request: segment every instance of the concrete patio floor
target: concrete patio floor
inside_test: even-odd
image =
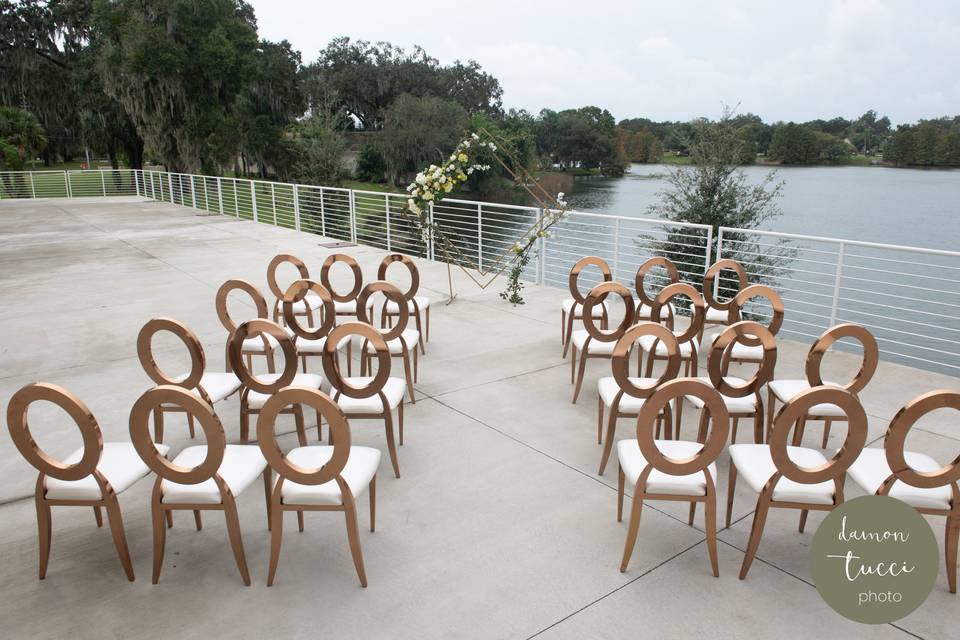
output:
[[[88,508],[54,509],[53,546],[47,578],[38,582],[36,517],[32,498],[36,474],[15,449],[5,429],[0,437],[0,635],[7,638],[578,638],[659,637],[766,638],[957,638],[960,633],[960,599],[949,593],[942,567],[932,594],[922,607],[894,625],[862,626],[838,616],[821,600],[810,580],[809,547],[822,515],[812,512],[806,533],[797,533],[797,512],[771,512],[756,561],[745,581],[736,579],[757,498],[742,481],[737,491],[733,527],[720,532],[720,579],[710,574],[701,510],[690,528],[683,503],[645,503],[636,551],[626,574],[618,571],[627,525],[616,521],[616,463],[597,476],[596,380],[610,371],[606,361],[589,361],[581,399],[572,405],[568,362],[560,358],[558,318],[564,291],[529,285],[525,305],[513,308],[499,299],[500,281],[483,292],[454,270],[455,302],[446,307],[447,273],[444,265],[419,260],[422,291],[433,300],[431,338],[421,363],[416,404],[406,406],[406,443],[400,450],[401,479],[394,478],[385,457],[379,474],[377,532],[368,532],[367,497],[359,499],[361,540],[370,587],[360,588],[350,557],[343,520],[337,513],[308,513],[303,534],[289,513],[275,587],[265,587],[269,545],[262,491],[254,485],[237,500],[253,586],[243,587],[229,548],[223,517],[210,512],[200,533],[182,512],[170,532],[160,584],[151,586],[150,477],[119,496],[137,580],[126,582],[107,528],[98,529]],[[321,261],[334,250],[319,247],[324,238],[136,198],[0,201],[0,409],[28,381],[50,381],[72,390],[92,408],[107,441],[129,439],[127,419],[133,402],[150,384],[136,357],[136,334],[148,319],[168,315],[192,327],[204,345],[209,370],[221,368],[226,334],[214,311],[214,293],[227,278],[249,279],[271,300],[265,277],[268,260],[281,251],[301,257],[318,279]],[[900,406],[923,391],[960,386],[958,379],[883,362],[862,396],[870,421],[870,444],[881,447],[886,424]],[[937,413],[919,423],[907,444],[944,462],[960,451],[956,416]],[[80,443],[75,427],[60,414],[31,412],[36,440],[53,455],[64,455]],[[781,340],[777,377],[801,377],[807,345]],[[353,443],[386,449],[380,423],[352,421]],[[340,250],[356,257],[369,281],[386,251],[360,246]],[[238,399],[216,405],[230,441],[239,441]],[[157,342],[162,367],[172,370],[187,363],[177,342]],[[174,453],[191,443],[182,420],[168,419],[167,441]],[[839,380],[856,368],[857,358],[836,353],[826,365]],[[727,453],[719,459],[719,504],[726,502]],[[822,427],[815,423],[807,429],[805,445],[818,446]],[[692,437],[696,412],[687,405],[684,432]],[[944,520],[930,518],[942,554]],[[617,437],[631,437],[633,424],[622,419]],[[836,427],[829,446],[838,447],[846,430]],[[741,421],[739,442],[752,438],[749,425]],[[292,420],[280,442],[293,447]],[[849,482],[847,497],[859,495]]]

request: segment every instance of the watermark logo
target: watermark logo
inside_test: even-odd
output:
[[[812,545],[812,574],[816,587],[823,598],[836,612],[851,620],[873,624],[888,623],[906,616],[922,604],[932,590],[938,572],[938,548],[933,532],[926,520],[913,508],[902,501],[886,496],[865,496],[844,503],[830,513],[817,530]]]

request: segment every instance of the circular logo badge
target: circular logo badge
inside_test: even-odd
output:
[[[836,508],[826,517],[814,536],[812,547],[812,576],[821,597],[837,612],[847,618],[858,622],[876,624],[893,622],[911,613],[927,598],[935,582],[938,569],[938,548],[933,532],[926,520],[914,508],[899,500],[886,496],[865,496],[844,503]]]

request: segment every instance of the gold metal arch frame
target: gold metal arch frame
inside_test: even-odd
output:
[[[429,341],[430,321],[430,306],[428,305],[425,309],[421,309],[416,295],[419,291],[420,281],[419,271],[411,258],[401,254],[392,254],[385,257],[378,266],[377,281],[387,281],[387,273],[390,266],[397,263],[406,267],[410,273],[411,285],[403,295],[408,305],[408,310],[412,307],[416,327],[420,335],[420,345],[421,353],[425,355],[425,342]],[[390,312],[384,305],[381,315],[381,328],[392,326],[393,320],[400,312]]]
[[[383,390],[390,376],[391,355],[383,335],[372,326],[366,323],[357,321],[345,323],[334,328],[329,335],[324,347],[323,364],[325,375],[332,387],[331,392],[333,399],[337,400],[341,395],[358,399],[376,397],[380,400],[382,411],[366,413],[349,413],[350,418],[383,420],[390,459],[397,479],[400,474],[393,424],[392,410]],[[342,339],[358,336],[373,347],[378,362],[376,372],[372,377],[364,378],[364,384],[357,385],[342,376],[336,354],[336,346]],[[399,439],[402,447],[404,439],[404,403],[402,397],[398,406],[398,421]]]
[[[366,588],[367,583],[360,542],[355,499],[349,486],[341,474],[351,453],[351,434],[347,419],[336,403],[320,391],[302,388],[286,388],[273,395],[262,408],[257,423],[257,436],[259,445],[270,466],[279,476],[270,497],[271,537],[271,549],[267,585],[273,586],[281,549],[284,511],[297,511],[301,530],[303,530],[303,511],[340,511],[344,513],[350,550],[361,585]],[[329,460],[319,469],[306,469],[293,463],[284,456],[276,440],[275,424],[278,414],[289,405],[308,405],[325,418],[330,430],[330,439],[333,450]],[[283,499],[283,485],[287,481],[314,486],[335,481],[342,497],[342,505],[325,505],[286,503]],[[370,484],[370,530],[375,531],[376,479],[375,474]]]
[[[595,341],[603,343],[616,342],[634,323],[635,308],[632,294],[622,285],[614,281],[602,283],[591,289],[584,302],[582,319],[587,335],[580,354],[579,368],[577,368],[577,346],[573,345],[571,357],[571,382],[574,382],[574,374],[576,370],[576,379],[572,402],[575,404],[581,389],[585,373],[586,361],[591,358],[599,358],[608,359],[612,357],[612,353],[603,353],[591,352],[590,345]],[[593,313],[594,307],[598,304],[602,304],[609,294],[619,295],[624,304],[625,311],[623,319],[615,329],[609,330],[597,328],[594,322]]]
[[[877,495],[888,495],[897,481],[920,488],[934,488],[948,485],[951,490],[950,509],[915,507],[920,513],[927,515],[944,516],[946,520],[944,542],[944,553],[949,592],[957,593],[957,565],[960,542],[960,468],[960,455],[939,470],[931,472],[918,471],[912,468],[906,460],[905,444],[908,433],[917,421],[929,413],[945,407],[960,412],[960,393],[948,389],[929,392],[916,397],[899,410],[890,423],[884,441],[884,450],[888,465],[893,472],[878,488]]]
[[[201,529],[200,510],[215,510],[224,512],[229,537],[237,566],[245,585],[249,586],[251,582],[244,551],[235,498],[231,490],[219,473],[226,451],[226,437],[221,423],[210,404],[181,387],[169,385],[161,385],[147,391],[135,402],[130,415],[130,435],[135,448],[149,468],[157,474],[152,494],[151,507],[154,540],[153,583],[158,583],[164,557],[166,532],[165,522],[173,510],[192,510],[195,516],[197,529]],[[148,424],[150,414],[159,405],[175,404],[198,419],[206,439],[206,458],[194,468],[181,467],[163,457],[150,439]],[[221,496],[221,503],[164,503],[163,498],[163,480],[178,484],[194,485],[213,479]],[[268,525],[270,521],[270,495],[271,479],[270,466],[265,466],[263,476]]]
[[[273,322],[280,322],[281,316],[286,322],[286,318],[282,314],[282,308],[285,292],[277,282],[277,270],[281,264],[290,264],[296,269],[299,275],[299,280],[310,280],[309,271],[305,263],[297,257],[290,254],[278,254],[269,263],[267,269],[267,280],[268,286],[275,299],[272,316]],[[303,308],[295,311],[293,316],[306,318],[308,327],[313,327],[316,320],[309,301],[305,296],[295,302],[302,302]]]
[[[232,279],[223,283],[218,290],[216,297],[216,309],[218,317],[228,334],[232,335],[236,330],[237,324],[229,314],[227,306],[227,298],[232,291],[242,291],[248,295],[254,304],[257,312],[255,318],[268,319],[269,315],[266,300],[260,291],[249,281],[238,279]],[[253,356],[265,356],[269,373],[275,373],[275,365],[273,351],[273,347],[265,335],[261,337],[263,346],[261,350],[245,350],[241,353],[246,357],[248,369],[253,369]],[[225,349],[225,366],[230,370],[229,346],[229,337]]]
[[[569,318],[565,309],[561,308],[561,331],[562,357],[566,358],[572,334],[574,322],[577,318],[579,305],[580,318],[583,314],[583,307],[587,299],[581,292],[579,286],[579,277],[583,270],[590,266],[595,266],[600,270],[603,283],[612,282],[612,273],[608,264],[602,258],[594,256],[588,256],[577,261],[571,269],[568,278],[568,286],[573,302],[570,309]],[[601,309],[601,328],[606,330],[609,320],[607,307],[604,303]]]
[[[745,578],[758,549],[768,510],[775,507],[801,510],[799,532],[804,531],[808,510],[829,511],[844,501],[844,482],[846,471],[862,452],[867,436],[867,416],[859,400],[849,391],[837,387],[821,386],[805,390],[784,405],[778,413],[769,440],[770,455],[777,470],[769,479],[759,495],[748,545],[739,576],[741,580]],[[822,403],[833,404],[841,408],[847,417],[848,429],[844,443],[831,459],[819,467],[805,468],[799,466],[790,459],[787,448],[790,432],[809,411],[811,407]],[[813,503],[778,501],[773,499],[774,488],[783,476],[797,483],[813,485],[830,481],[834,482],[834,503],[829,505]],[[730,527],[737,475],[736,465],[731,464],[729,474],[728,496],[726,516],[726,525]]]
[[[97,467],[101,457],[103,446],[102,432],[90,409],[76,396],[67,390],[54,384],[37,382],[26,385],[11,396],[6,413],[8,430],[17,449],[26,460],[39,471],[35,491],[39,546],[39,579],[45,579],[48,566],[52,536],[52,506],[89,506],[93,508],[97,525],[102,526],[101,508],[106,510],[113,540],[121,563],[128,580],[133,581],[135,577],[125,535],[119,503],[114,489]],[[27,418],[28,408],[37,401],[49,402],[58,406],[73,419],[80,432],[83,443],[83,453],[79,461],[69,465],[57,460],[44,451],[33,438]],[[101,500],[47,499],[46,480],[47,476],[64,481],[74,481],[93,476],[101,492]]]
[[[719,393],[704,381],[688,378],[681,378],[665,382],[645,401],[637,419],[636,436],[640,452],[647,463],[634,485],[629,526],[620,568],[621,573],[626,571],[637,537],[643,500],[690,501],[689,524],[693,523],[697,503],[703,502],[705,506],[705,525],[709,557],[714,575],[719,577],[716,535],[716,485],[708,466],[714,463],[722,452],[728,438],[729,420],[725,403]],[[670,458],[659,449],[654,438],[654,426],[664,408],[670,402],[688,396],[695,396],[703,399],[704,407],[701,411],[697,441],[704,446],[697,454],[685,459]],[[705,493],[701,496],[652,493],[647,491],[647,481],[653,469],[669,475],[684,476],[702,472],[705,480]],[[618,465],[618,497],[617,520],[622,522],[625,476],[622,467]]]
[[[602,476],[612,450],[615,437],[617,418],[636,417],[638,413],[630,413],[622,411],[620,405],[624,396],[646,399],[650,397],[659,386],[677,377],[681,364],[678,342],[672,331],[662,325],[647,321],[636,324],[626,331],[616,343],[611,360],[612,374],[620,389],[614,397],[608,418],[606,438],[601,437],[605,406],[603,398],[598,393],[598,419],[597,430],[598,443],[604,445],[598,472]],[[629,362],[631,349],[639,349],[636,343],[643,335],[653,335],[665,345],[667,352],[667,363],[664,373],[652,384],[645,386],[635,384],[629,377]],[[666,425],[667,438],[672,439],[671,419],[672,412],[668,404],[663,406],[663,411],[657,418],[657,432],[658,438],[662,424]]]
[[[635,277],[635,287],[639,301],[637,319],[653,319],[649,312],[655,303],[655,298],[651,298],[646,291],[645,284],[646,276],[653,268],[662,267],[667,271],[668,286],[679,282],[679,274],[676,266],[672,261],[664,257],[650,258],[640,265]],[[668,307],[669,315],[665,325],[672,330],[674,322],[672,307]],[[643,315],[642,310],[647,309],[647,315]]]

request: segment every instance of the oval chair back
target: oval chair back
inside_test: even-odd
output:
[[[697,368],[697,337],[701,330],[704,314],[704,303],[703,298],[694,286],[685,282],[678,282],[663,288],[653,300],[650,313],[651,321],[656,323],[667,324],[662,318],[664,308],[670,309],[676,306],[671,303],[675,297],[687,297],[690,301],[690,321],[685,331],[679,332],[670,324],[680,349],[681,358],[686,364],[684,376],[696,376]],[[645,377],[651,377],[654,362],[668,357],[663,353],[660,341],[648,337],[640,342],[642,350],[648,354]]]
[[[610,267],[602,258],[595,256],[587,256],[577,261],[570,270],[568,278],[568,286],[571,298],[565,301],[562,306],[561,329],[562,357],[566,357],[572,335],[575,320],[582,317],[586,297],[581,291],[579,284],[580,275],[587,267],[594,266],[598,268],[601,274],[601,282],[611,282],[613,277]],[[599,309],[601,324],[602,328],[606,328],[608,321],[608,307],[604,303]]]
[[[679,282],[679,274],[676,265],[666,257],[654,257],[647,260],[639,267],[635,277],[635,289],[640,302],[637,306],[637,320],[651,320],[651,311],[656,296],[651,297],[646,288],[646,278],[652,269],[659,267],[666,271],[667,286]],[[669,329],[673,329],[673,307],[668,307],[669,315],[665,323]]]
[[[421,353],[425,354],[425,341],[428,336],[429,328],[429,319],[430,309],[428,299],[426,309],[421,307],[421,299],[417,294],[419,290],[420,282],[419,272],[413,260],[407,256],[400,254],[392,254],[385,257],[381,262],[378,268],[377,277],[378,281],[386,281],[389,267],[398,263],[406,267],[409,272],[410,286],[403,294],[409,312],[413,313],[417,331],[419,332]],[[381,328],[386,327],[388,323],[392,326],[393,319],[399,312],[399,304],[396,311],[389,305],[384,305],[381,315]],[[424,319],[426,323],[426,333],[423,324]]]
[[[277,269],[283,264],[289,264],[295,268],[299,275],[298,280],[310,280],[309,271],[305,263],[297,257],[290,254],[278,254],[268,264],[266,276],[268,286],[275,299],[271,318],[276,322],[280,322],[285,291],[279,284],[277,280]],[[308,327],[313,327],[315,320],[311,300],[305,297],[298,300],[294,303],[295,315],[307,318]]]
[[[218,290],[216,297],[216,310],[219,319],[229,335],[233,334],[237,327],[237,322],[230,316],[227,305],[228,295],[234,291],[241,291],[247,294],[253,302],[256,309],[256,318],[263,319],[268,319],[269,315],[267,303],[261,292],[251,282],[240,279],[232,279],[223,283]],[[274,347],[265,336],[261,336],[261,341],[253,341],[243,346],[242,354],[247,358],[248,365],[252,367],[252,355],[262,355],[266,357],[268,369],[272,374],[275,367],[273,353]],[[230,370],[230,359],[227,353],[225,359],[225,365],[228,371]]]
[[[700,341],[707,325],[728,325],[728,311],[733,299],[740,291],[749,286],[747,272],[741,263],[731,259],[721,259],[711,265],[704,276],[702,290],[706,305],[704,321],[704,326],[701,330]],[[737,288],[731,291],[729,287],[723,287],[723,291],[732,293],[725,301],[718,300],[718,295],[721,290],[720,282],[724,280],[730,280],[722,275],[722,271],[732,271],[737,278]]]
[[[351,255],[336,253],[327,257],[322,264],[321,269],[320,282],[330,293],[336,303],[346,303],[355,302],[363,287],[363,279],[362,272],[358,263]],[[353,285],[350,290],[345,293],[340,293],[333,286],[330,279],[331,268],[337,263],[341,263],[349,267],[353,277]],[[343,316],[356,316],[356,310],[342,307],[336,311],[336,315]]]
[[[571,379],[573,383],[573,373],[577,372],[572,403],[576,403],[583,381],[587,358],[611,358],[614,344],[634,323],[635,310],[633,296],[627,288],[615,281],[606,281],[591,289],[583,302],[582,317],[584,332],[574,339],[574,347],[571,359]],[[610,329],[596,326],[594,312],[597,305],[606,305],[606,298],[612,294],[619,296],[624,303],[624,317],[616,328]],[[610,346],[593,347],[594,342]],[[579,350],[580,356],[579,370],[577,366],[577,354]],[[602,325],[606,326],[606,321],[602,319]]]
[[[358,320],[373,327],[373,306],[372,296],[380,292],[385,298],[383,309],[390,303],[397,307],[396,320],[388,329],[382,321],[380,332],[392,356],[400,358],[403,362],[407,391],[412,403],[416,402],[413,384],[417,381],[419,361],[417,345],[420,341],[419,330],[407,331],[410,311],[406,297],[394,284],[381,280],[366,284],[357,299]],[[372,359],[376,354],[375,350],[365,339],[361,344],[361,376],[365,375],[372,363]]]

